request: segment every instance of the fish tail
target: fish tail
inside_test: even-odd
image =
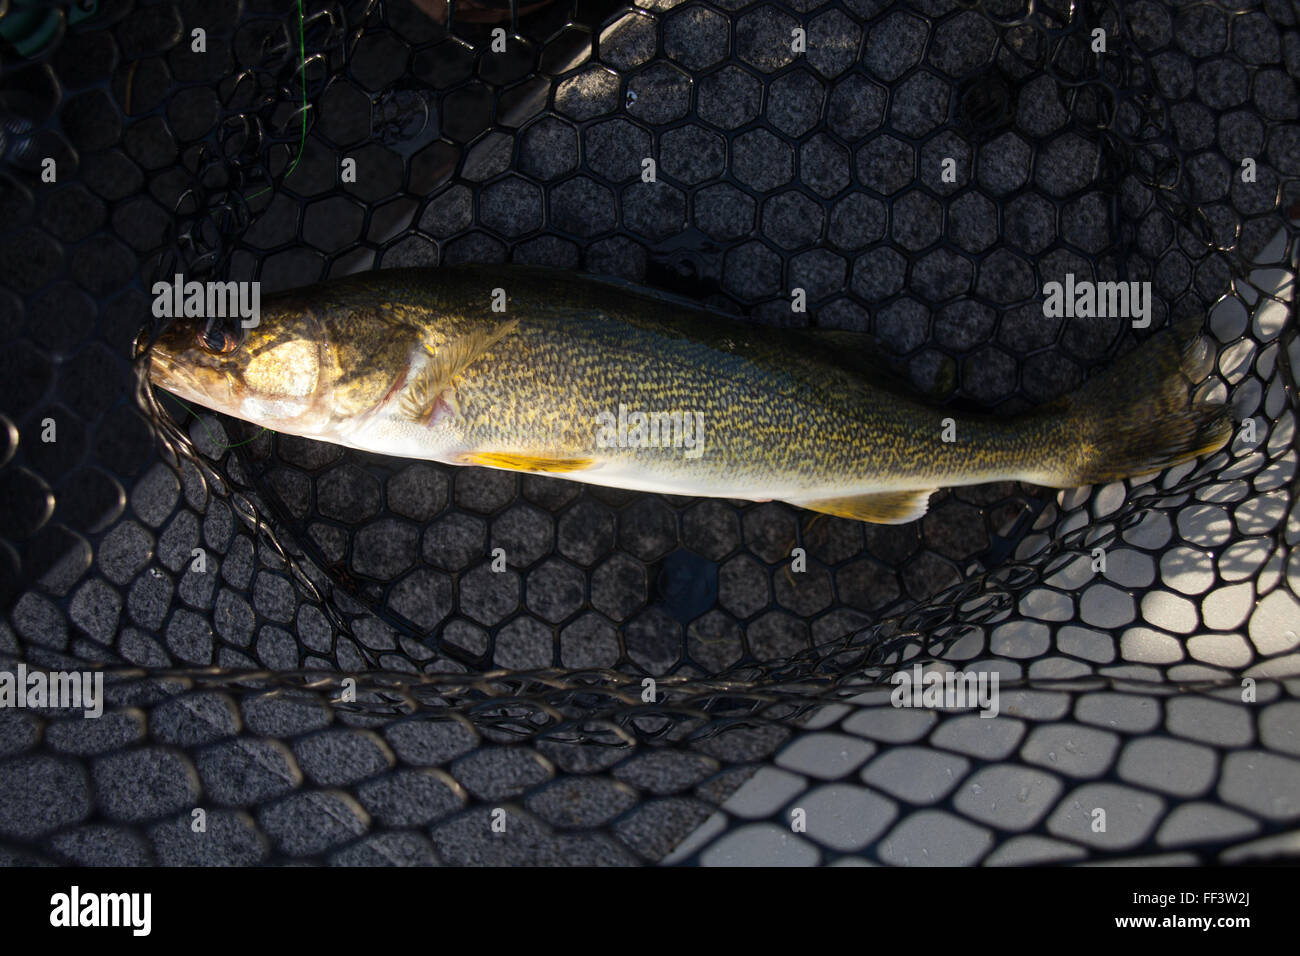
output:
[[[1156,335],[1071,395],[1040,411],[1055,420],[1061,445],[1068,450],[1061,458],[1049,484],[1062,488],[1104,483],[1155,472],[1218,450],[1228,442],[1234,427],[1227,407],[1199,400],[1194,396],[1195,386],[1204,379],[1214,360],[1199,332],[1200,322],[1190,319]]]

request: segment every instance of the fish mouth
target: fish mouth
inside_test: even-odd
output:
[[[218,381],[213,381],[210,375],[206,382],[197,375],[185,364],[177,361],[171,356],[154,348],[150,353],[148,360],[148,377],[153,384],[177,396],[219,411],[232,407],[234,395],[229,376],[221,375]],[[224,396],[217,393],[224,382]]]
[[[152,383],[169,391],[192,390],[197,383],[184,367],[176,363],[168,356],[154,349],[150,351],[148,358],[148,377]]]

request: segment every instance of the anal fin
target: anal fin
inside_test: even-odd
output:
[[[590,457],[556,458],[538,457],[508,453],[486,452],[476,452],[460,455],[458,460],[463,464],[526,472],[559,474],[586,470],[596,464],[595,459]]]
[[[918,519],[926,513],[930,497],[937,489],[930,489],[881,492],[842,497],[808,500],[788,500],[788,504],[839,517],[884,524],[902,524]]]

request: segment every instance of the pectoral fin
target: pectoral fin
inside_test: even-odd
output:
[[[400,400],[402,412],[413,421],[427,423],[432,419],[441,399],[449,405],[443,394],[453,386],[453,380],[496,343],[516,328],[519,320],[511,319],[492,330],[477,330],[436,347],[428,345],[424,346],[430,357],[404,390]]]
[[[483,452],[461,454],[458,460],[463,464],[526,472],[559,474],[586,470],[596,465],[595,458],[547,458],[505,453]]]
[[[926,513],[930,496],[936,489],[883,492],[836,498],[809,500],[791,500],[787,503],[811,510],[835,516],[876,523],[891,524],[902,524],[918,519]]]

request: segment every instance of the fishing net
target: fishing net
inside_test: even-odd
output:
[[[1300,169],[1297,6],[1285,3],[745,2],[335,3],[95,3],[35,8],[14,0],[0,27],[0,437],[0,651],[7,667],[105,670],[109,708],[95,721],[52,709],[0,709],[0,839],[9,862],[154,863],[790,862],[1005,863],[1086,860],[1233,861],[1294,852],[1300,790],[1295,413],[1294,225]],[[1228,398],[1240,427],[1224,452],[1156,476],[1064,494],[1009,482],[942,492],[922,522],[868,526],[783,506],[645,495],[509,473],[388,459],[280,435],[184,406],[143,386],[132,354],[158,279],[260,279],[264,293],[368,269],[462,262],[529,263],[625,277],[736,313],[739,321],[869,331],[898,373],[951,408],[1010,415],[1062,395],[1173,320],[1203,316],[1214,362],[1204,389]],[[1042,288],[1065,277],[1153,284],[1150,330],[1120,318],[1045,318]],[[890,706],[891,677],[915,666],[999,675],[1000,711]]]

